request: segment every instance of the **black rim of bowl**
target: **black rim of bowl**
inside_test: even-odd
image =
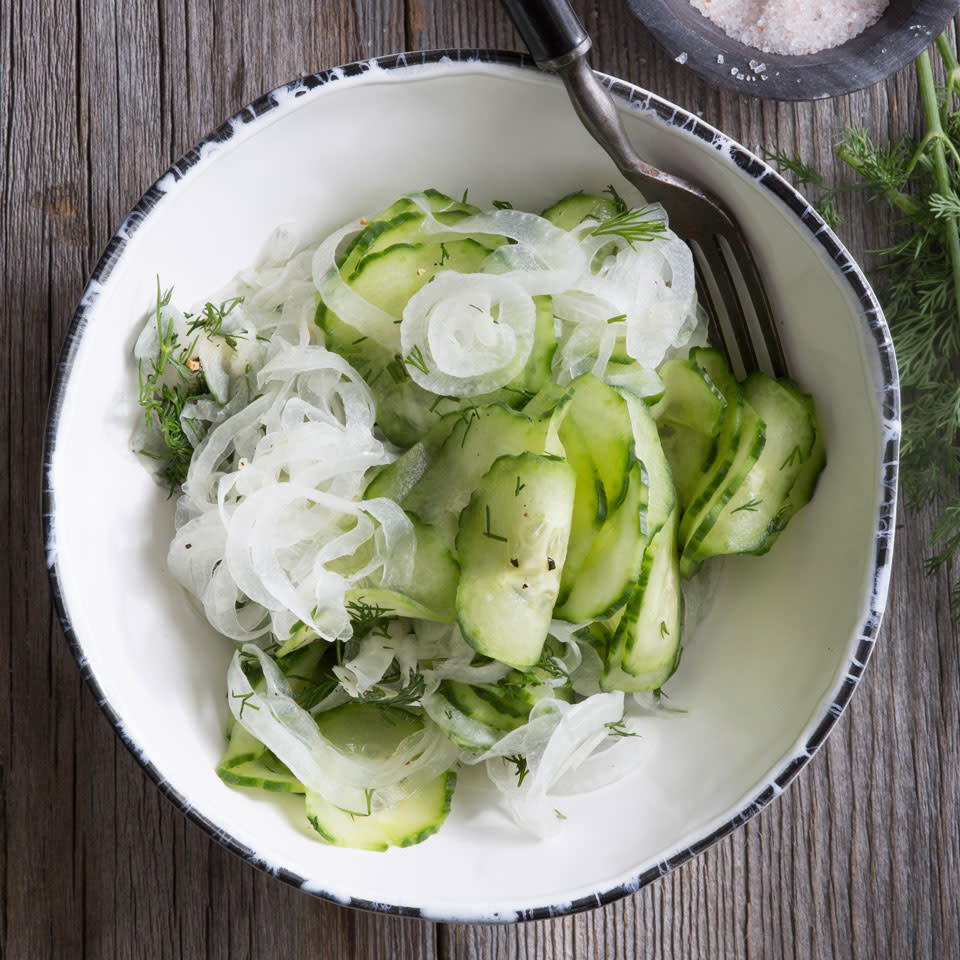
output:
[[[705,78],[743,94],[778,100],[813,100],[842,95],[873,85],[901,69],[930,45],[958,11],[957,0],[893,0],[878,22],[842,45],[813,54],[791,56],[774,54],[737,42],[685,0],[628,0],[629,7],[669,55]]]
[[[405,53],[354,63],[306,76],[276,89],[244,108],[173,165],[141,198],[106,248],[81,299],[62,347],[50,398],[43,463],[42,520],[52,592],[65,637],[84,678],[120,738],[160,790],[186,816],[218,842],[253,865],[300,889],[333,902],[377,912],[451,922],[510,922],[542,919],[576,913],[618,900],[675,869],[748,821],[783,791],[819,748],[845,708],[870,658],[881,623],[892,556],[897,489],[899,438],[899,391],[893,347],[882,311],[861,270],[805,199],[766,164],[694,116],[632,84],[609,77],[610,90],[622,101],[654,111],[662,121],[688,131],[715,149],[720,141],[729,145],[731,157],[738,167],[786,204],[840,271],[863,313],[866,337],[875,344],[882,384],[877,397],[884,423],[889,425],[882,448],[882,490],[875,533],[873,579],[851,658],[833,700],[824,708],[804,746],[728,821],[682,850],[622,883],[570,902],[480,916],[469,913],[439,916],[428,908],[405,906],[339,896],[316,888],[313,882],[287,869],[273,867],[254,850],[229,835],[196,809],[165,777],[125,729],[122,719],[104,695],[84,652],[83,640],[76,632],[61,588],[56,551],[56,499],[50,476],[61,412],[76,352],[100,285],[106,281],[123,255],[128,240],[160,200],[198,163],[203,146],[228,141],[236,132],[292,97],[304,96],[317,87],[366,73],[373,67],[392,70],[447,61],[537,69],[526,55],[492,50],[450,49]]]

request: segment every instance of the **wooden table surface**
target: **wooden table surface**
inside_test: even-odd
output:
[[[785,794],[747,825],[680,869],[625,900],[575,917],[504,927],[448,926],[357,912],[312,898],[260,872],[223,849],[164,799],[118,738],[80,677],[53,610],[41,546],[39,492],[45,409],[54,365],[77,300],[100,254],[125,214],[160,173],[227,116],[280,82],[334,65],[401,50],[458,46],[519,49],[519,40],[494,0],[111,0],[1,0],[0,5],[0,313],[2,321],[0,448],[8,457],[0,487],[3,509],[0,605],[7,626],[0,647],[0,956],[20,960],[48,958],[515,958],[960,958],[960,660],[944,574],[929,579],[922,570],[931,513],[901,511],[890,600],[877,649],[856,695],[827,743]],[[750,147],[777,143],[818,163],[832,183],[848,179],[830,155],[831,134],[848,122],[864,123],[880,138],[898,134],[918,120],[912,70],[847,98],[793,105],[764,102],[715,90],[661,52],[620,0],[583,0],[576,5],[595,40],[594,66],[660,92]],[[885,211],[859,197],[845,200],[843,240],[867,264]]]

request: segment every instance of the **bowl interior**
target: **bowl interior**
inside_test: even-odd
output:
[[[86,295],[65,353],[51,418],[47,476],[50,559],[69,637],[125,739],[181,806],[231,846],[296,883],[339,900],[447,919],[509,919],[560,912],[609,899],[652,877],[768,800],[804,761],[849,694],[848,674],[865,654],[885,592],[885,558],[875,547],[878,510],[896,494],[883,485],[882,463],[892,430],[879,411],[881,393],[892,390],[876,341],[865,320],[862,278],[852,265],[843,274],[796,212],[742,168],[744,155],[687,115],[664,107],[665,116],[623,102],[627,131],[649,159],[696,179],[731,203],[756,246],[785,330],[785,343],[797,380],[818,399],[830,460],[813,504],[794,521],[768,557],[715,564],[713,601],[668,688],[672,703],[687,713],[647,722],[643,765],[628,780],[590,795],[556,798],[566,820],[557,838],[540,842],[522,834],[489,802],[490,792],[464,775],[445,828],[421,846],[379,854],[329,848],[313,840],[299,803],[226,787],[213,772],[224,744],[225,669],[233,648],[205,625],[164,570],[174,508],[129,446],[137,410],[132,345],[161,280],[183,304],[208,295],[255,258],[267,234],[280,223],[296,221],[306,238],[318,237],[359,214],[375,212],[402,193],[430,186],[482,203],[502,198],[534,211],[572,190],[622,185],[608,160],[579,125],[559,84],[535,70],[484,62],[442,62],[405,66],[403,58],[393,68],[334,74],[277,92],[253,122],[251,111],[156,186],[126,224]],[[768,171],[767,182],[789,190]]]
[[[836,96],[867,87],[887,77],[915,59],[938,35],[958,10],[954,0],[892,0],[878,21],[857,36],[836,47],[806,55],[771,54],[732,39],[716,23],[701,14],[688,0],[628,0],[629,6],[668,53],[708,79],[744,94],[779,100],[808,100]]]

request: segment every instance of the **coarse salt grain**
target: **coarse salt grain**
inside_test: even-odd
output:
[[[779,0],[689,0],[694,7],[719,26],[733,39],[768,53],[793,55],[813,53],[836,46],[857,35],[877,21],[888,5],[887,0]]]

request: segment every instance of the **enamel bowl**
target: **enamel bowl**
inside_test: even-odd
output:
[[[776,307],[794,376],[818,401],[830,458],[813,503],[796,518],[768,556],[717,563],[713,600],[667,690],[685,715],[648,724],[643,765],[627,780],[587,795],[562,798],[565,820],[557,837],[543,842],[524,835],[490,804],[483,788],[459,787],[445,827],[419,846],[376,854],[329,847],[314,839],[299,800],[226,787],[214,773],[224,745],[225,671],[233,646],[206,626],[164,570],[174,508],[129,446],[138,411],[132,348],[161,276],[187,304],[213,292],[252,260],[277,224],[297,221],[305,236],[319,236],[412,190],[432,187],[482,203],[504,198],[533,211],[580,187],[596,191],[620,182],[610,162],[578,123],[560,84],[513,54],[451,52],[407,55],[354,65],[295,81],[247,107],[170,169],[148,192],[117,231],[86,290],[65,343],[51,402],[45,463],[44,512],[49,567],[64,631],[84,675],[122,739],[173,803],[226,847],[291,884],[335,901],[393,913],[456,921],[512,921],[564,914],[612,901],[672,870],[745,822],[779,794],[822,744],[857,685],[877,637],[890,570],[896,490],[899,410],[894,356],[884,319],[862,273],[812,209],[767,165],[698,119],[628,83],[612,82],[627,130],[643,155],[726,198],[753,242]]]

